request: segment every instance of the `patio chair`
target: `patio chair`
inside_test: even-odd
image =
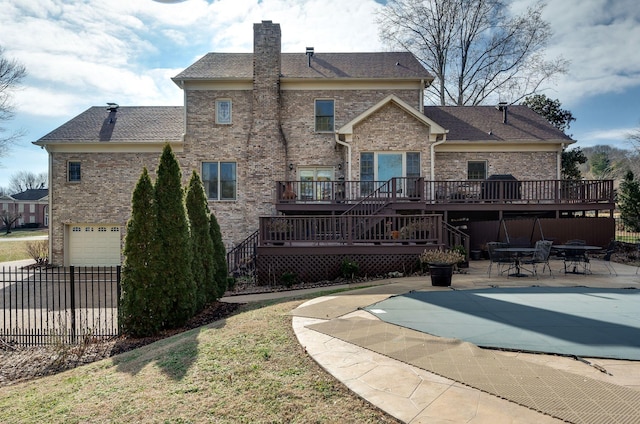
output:
[[[577,273],[577,268],[582,268],[582,273],[586,274],[589,272],[590,268],[589,258],[584,250],[579,249],[573,250],[569,249],[564,251],[564,269],[565,273]],[[583,240],[570,240],[565,244],[570,245],[584,246],[587,243]]]
[[[552,273],[549,262],[549,258],[551,251],[551,247],[553,242],[549,240],[538,240],[535,245],[535,251],[532,256],[533,257],[523,260],[522,263],[525,264],[532,265],[533,270],[533,274],[538,278],[537,269],[537,265],[542,264],[543,266],[542,271],[543,275],[546,267],[549,271],[550,276],[552,276]]]
[[[492,268],[495,263],[499,273],[503,273],[502,267],[507,266],[507,271],[511,269],[515,264],[515,260],[513,256],[507,252],[497,252],[494,250],[505,247],[509,247],[507,243],[497,242],[488,242],[487,245],[488,253],[489,251],[490,262],[488,270],[488,275],[490,278]]]
[[[615,250],[616,243],[612,240],[608,246],[606,250],[606,252],[603,258],[602,259],[604,263],[610,274],[613,272],[616,276],[618,275],[614,268],[611,264],[611,257]],[[637,269],[636,272],[637,274]]]

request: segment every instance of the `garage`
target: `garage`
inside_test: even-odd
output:
[[[119,265],[121,262],[121,234],[119,226],[102,224],[98,225],[84,224],[70,225],[69,238],[69,264],[76,266],[99,266]]]

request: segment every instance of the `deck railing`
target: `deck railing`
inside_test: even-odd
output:
[[[390,201],[420,201],[437,204],[468,202],[503,203],[548,203],[552,204],[575,203],[614,203],[613,180],[465,180],[449,181],[432,181],[421,178],[394,178],[388,181],[277,181],[277,203],[356,203],[373,194],[378,198]]]
[[[358,243],[370,243],[374,244],[391,243],[409,243],[436,244],[442,241],[442,216],[437,214],[426,215],[375,215],[371,216],[357,215],[301,216],[284,216],[260,217],[259,245],[308,245],[337,244],[352,245]]]

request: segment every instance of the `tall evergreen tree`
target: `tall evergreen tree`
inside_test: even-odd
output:
[[[210,215],[210,225],[209,225],[211,237],[214,248],[214,258],[216,265],[215,283],[217,288],[217,298],[221,298],[227,289],[227,280],[228,272],[226,256],[226,252],[222,238],[221,229],[213,212]]]
[[[155,201],[157,213],[156,230],[156,240],[159,250],[157,279],[164,289],[166,312],[165,327],[172,328],[182,326],[195,312],[195,290],[191,268],[192,257],[191,252],[189,227],[184,202],[184,193],[181,184],[181,173],[179,165],[170,147],[167,143],[163,151],[158,168],[155,189]]]
[[[122,289],[119,311],[121,329],[123,333],[138,337],[153,335],[159,331],[162,320],[159,308],[162,304],[163,294],[161,288],[157,286],[154,259],[157,254],[155,239],[155,217],[153,185],[146,168],[144,168],[132,196],[132,208],[131,217],[127,224],[127,232],[125,240],[121,285]]]
[[[209,210],[206,197],[202,183],[197,173],[193,171],[189,184],[186,196],[186,205],[191,231],[192,257],[193,255],[192,269],[196,291],[196,311],[202,310],[205,304],[217,298],[217,288],[215,284],[216,267],[214,260],[214,248],[210,233],[209,224]]]
[[[620,212],[620,217],[626,230],[635,232],[640,231],[640,182],[635,179],[632,171],[627,171],[622,182],[621,183],[618,192],[618,205]]]

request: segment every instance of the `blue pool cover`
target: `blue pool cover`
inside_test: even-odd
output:
[[[383,321],[442,337],[461,339],[482,347],[586,357],[640,360],[640,290],[578,287],[527,287],[523,288],[496,288],[469,290],[431,291],[416,291],[393,297],[365,308]]]

